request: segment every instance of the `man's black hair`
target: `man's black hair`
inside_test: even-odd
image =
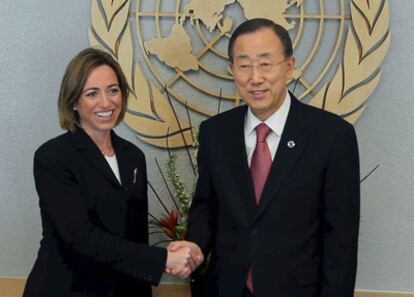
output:
[[[293,54],[292,42],[288,33],[286,29],[279,25],[268,19],[260,18],[256,18],[245,21],[236,28],[231,37],[228,46],[228,55],[231,62],[233,62],[233,50],[234,44],[236,40],[239,36],[243,34],[255,32],[259,30],[264,28],[268,28],[272,29],[274,33],[278,36],[281,42],[284,49],[284,57],[287,58],[291,57]]]

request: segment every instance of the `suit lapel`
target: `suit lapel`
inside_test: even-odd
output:
[[[285,182],[290,172],[294,167],[300,156],[306,146],[307,141],[301,132],[306,126],[306,118],[301,105],[293,95],[291,95],[292,100],[290,110],[280,142],[274,159],[272,165],[263,193],[254,218],[255,221],[259,219],[266,209],[269,204],[276,196],[281,187]]]
[[[254,196],[253,187],[251,179],[250,172],[247,161],[245,141],[244,138],[244,127],[245,115],[247,110],[247,106],[241,106],[235,113],[231,120],[226,127],[228,130],[223,139],[227,151],[226,153],[231,162],[231,166],[234,170],[234,174],[237,182],[242,200],[242,204],[247,206],[248,213],[252,213],[256,207]]]
[[[79,152],[87,163],[88,163],[100,173],[104,175],[106,178],[119,187],[120,187],[120,184],[102,153],[100,152],[98,148],[92,140],[86,133],[83,129],[78,128],[71,135],[72,142],[74,146]]]

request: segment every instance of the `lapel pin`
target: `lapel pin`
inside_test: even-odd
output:
[[[292,140],[291,140],[287,142],[287,146],[290,148],[296,147],[295,146],[295,142]]]
[[[138,173],[138,169],[136,167],[133,171],[133,181],[134,185],[136,182]]]

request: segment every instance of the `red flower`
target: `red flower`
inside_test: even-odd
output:
[[[179,240],[178,236],[177,227],[178,223],[179,213],[178,208],[174,210],[170,211],[170,213],[162,219],[158,220],[158,224],[163,230],[166,235],[170,238],[174,240]]]

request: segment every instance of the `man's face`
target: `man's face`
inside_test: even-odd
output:
[[[257,31],[240,35],[235,41],[233,49],[233,60],[230,66],[235,81],[237,92],[251,109],[255,116],[264,121],[280,108],[286,95],[286,84],[292,77],[295,59],[293,57],[285,58],[282,44],[278,36],[269,28],[262,28]]]

